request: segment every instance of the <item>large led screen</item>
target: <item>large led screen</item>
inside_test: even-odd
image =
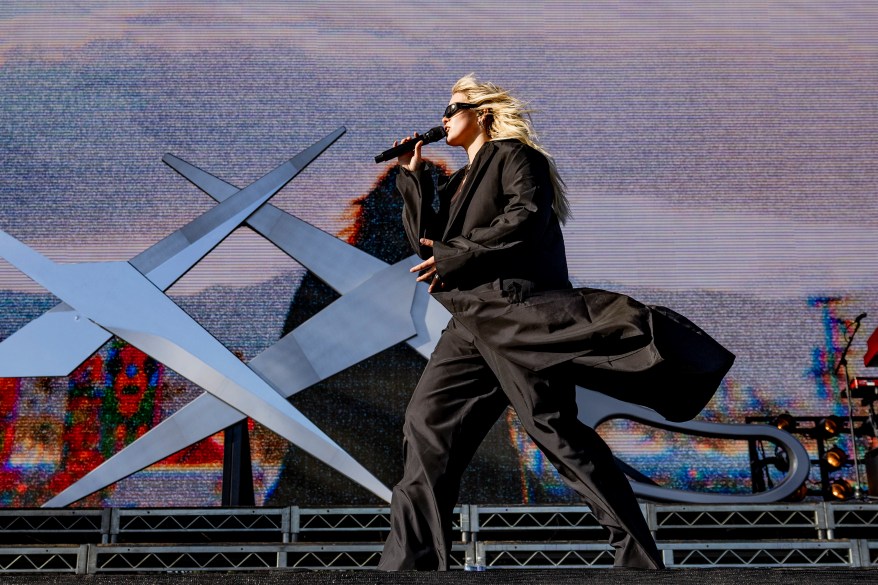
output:
[[[346,126],[346,134],[271,200],[274,205],[389,263],[412,254],[404,243],[392,163],[376,165],[372,158],[402,136],[437,125],[454,81],[469,72],[507,87],[530,104],[534,124],[569,188],[573,217],[564,228],[572,284],[617,291],[682,312],[737,355],[735,365],[699,419],[733,423],[786,411],[797,416],[847,415],[837,363],[855,315],[869,311],[848,356],[852,376],[878,376],[862,364],[867,338],[878,322],[876,187],[878,183],[878,8],[871,2],[333,2],[3,2],[0,11],[0,228],[58,263],[128,260],[216,204],[161,161],[168,152],[242,188],[337,127]],[[114,338],[67,377],[0,379],[0,506],[37,507],[202,393],[169,368]],[[232,351],[248,361],[338,297],[331,289],[262,237],[242,226],[169,290],[172,299]],[[389,486],[402,476],[402,413],[426,360],[402,343],[293,396],[292,403]],[[665,486],[737,494],[752,491],[747,442],[692,437],[616,420],[598,427],[619,458]],[[577,501],[509,412],[498,421],[464,477],[462,503],[541,503]],[[81,506],[215,506],[221,502],[223,436],[220,432],[76,503]],[[377,504],[377,498],[253,421],[249,423],[257,505]],[[0,259],[0,339],[6,338],[59,302],[51,294]],[[439,143],[423,148],[427,158],[449,171],[465,164],[464,153]]]

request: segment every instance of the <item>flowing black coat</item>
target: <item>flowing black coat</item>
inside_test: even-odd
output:
[[[551,204],[554,196],[547,159],[539,152],[515,140],[490,141],[481,148],[469,169],[462,169],[435,187],[429,169],[416,172],[400,170],[396,186],[405,202],[403,220],[407,236],[422,259],[435,255],[437,271],[444,287],[433,295],[474,335],[509,360],[536,371],[568,362],[577,384],[653,408],[671,421],[691,420],[707,404],[733,362],[734,356],[690,321],[667,308],[644,305],[627,296],[596,289],[570,289],[562,232]],[[420,237],[434,240],[433,249],[420,244]]]

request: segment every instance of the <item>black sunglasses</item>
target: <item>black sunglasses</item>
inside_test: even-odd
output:
[[[471,109],[479,107],[477,104],[456,102],[448,105],[444,111],[443,118],[450,118],[454,116],[458,111],[465,109]]]

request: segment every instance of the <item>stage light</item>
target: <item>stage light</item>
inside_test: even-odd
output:
[[[774,418],[771,422],[772,425],[781,430],[788,432],[793,432],[796,428],[797,424],[795,418],[787,412],[784,412]]]
[[[839,434],[843,427],[843,423],[840,417],[834,415],[823,418],[818,421],[815,427],[815,432],[820,436],[827,438],[833,437]]]
[[[775,451],[775,456],[771,458],[772,462],[777,470],[784,473],[788,472],[790,467],[788,455],[782,448],[776,446]]]
[[[845,500],[851,497],[853,493],[853,489],[848,481],[844,480],[835,480],[831,483],[830,490],[832,497],[838,500]]]
[[[784,499],[784,501],[789,502],[800,502],[804,500],[807,495],[808,491],[807,483],[803,482],[795,491]]]
[[[835,446],[825,453],[823,460],[827,466],[833,469],[839,469],[847,463],[848,459],[848,455],[844,450],[837,446]]]

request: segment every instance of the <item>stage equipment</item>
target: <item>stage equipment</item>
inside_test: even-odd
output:
[[[819,419],[814,428],[814,433],[821,438],[826,439],[837,436],[843,427],[843,424],[841,418],[835,415],[830,416]]]
[[[252,463],[249,430],[248,426],[249,420],[245,418],[224,429],[222,489],[221,506],[255,506],[255,495],[253,486]],[[233,354],[240,360],[244,360],[244,353],[237,349]]]
[[[789,472],[789,459],[785,451],[778,447],[776,447],[774,456],[765,460],[768,463],[772,464],[775,468],[784,473]]]
[[[850,394],[854,399],[861,399],[861,406],[871,406],[878,398],[878,378],[866,377],[856,377],[851,381]],[[844,390],[841,394],[842,398],[848,398],[848,390]]]
[[[830,492],[833,498],[840,500],[846,500],[850,498],[854,495],[855,491],[847,480],[837,479],[832,481],[830,488]]]
[[[857,398],[861,399],[861,405],[868,407],[868,414],[866,419],[854,432],[855,436],[864,437],[878,437],[878,416],[875,409],[875,404],[878,399],[878,378],[862,377],[857,377],[851,383],[849,394],[849,401]],[[873,449],[867,452],[865,458],[867,487],[868,495],[872,498],[878,497],[878,449]],[[878,350],[878,329],[869,339],[870,351]],[[878,359],[869,363],[878,366]],[[844,392],[842,397],[848,397]],[[873,440],[872,447],[876,444]]]
[[[865,367],[874,367],[878,366],[878,328],[876,328],[867,340],[867,350],[864,356],[863,360]]]
[[[771,422],[771,424],[781,430],[788,432],[793,432],[796,428],[796,420],[789,412],[785,412],[775,417]]]
[[[710,423],[695,421],[680,423],[668,421],[651,409],[618,400],[604,394],[577,387],[577,402],[580,420],[593,428],[607,420],[621,418],[633,420],[659,428],[699,436],[722,438],[733,438],[752,441],[762,439],[773,441],[784,450],[790,471],[776,486],[768,490],[746,495],[711,493],[677,490],[637,481],[631,483],[636,495],[660,501],[686,502],[696,504],[723,503],[753,503],[774,502],[790,496],[805,482],[810,472],[809,456],[804,446],[789,433],[768,425]]]
[[[838,445],[830,446],[826,443],[849,431],[843,420],[837,417],[835,422],[829,425],[837,430],[834,437],[827,437],[824,428],[826,421],[833,417],[793,417],[794,427],[792,433],[814,441],[816,446],[816,457],[810,460],[820,478],[820,490],[807,490],[810,495],[819,495],[828,500],[836,498],[832,492],[833,474],[853,464],[848,453]],[[768,457],[760,456],[761,442],[757,441],[750,444],[750,458],[754,491],[761,491],[772,486],[771,478],[765,472],[767,465],[776,465],[776,457]],[[748,417],[744,419],[749,423],[773,423],[778,417]],[[867,417],[854,417],[855,422],[867,422]]]
[[[255,495],[253,486],[252,465],[249,436],[248,421],[246,418],[224,429],[222,491],[221,506],[255,506]]]
[[[867,452],[865,456],[865,463],[867,479],[868,491],[869,495],[873,497],[878,496],[878,447]]]
[[[800,502],[804,500],[808,494],[808,490],[807,483],[802,483],[794,492],[787,497],[784,501],[791,502]]]
[[[163,293],[345,132],[341,127],[242,190],[226,193],[225,200],[128,262],[57,264],[0,230],[0,256],[61,299],[62,303],[0,343],[0,377],[66,375],[114,334],[208,391],[214,401],[237,415],[248,415],[389,502],[391,491],[289,403],[270,384],[243,363]],[[103,465],[44,505],[51,507],[65,505],[109,484]],[[157,435],[161,450],[170,454],[189,445],[186,425],[159,425],[163,429]],[[125,461],[123,472],[114,471],[111,483],[150,464],[143,456],[134,456]],[[222,429],[236,421],[215,418]],[[206,411],[198,411],[196,417],[210,416]]]
[[[823,462],[829,467],[834,470],[839,469],[848,463],[848,455],[844,450],[837,446],[835,446],[826,452],[823,458]]]
[[[745,505],[641,504],[641,510],[669,569],[721,569],[713,572],[691,571],[691,580],[683,570],[661,576],[640,571],[634,576],[612,572],[613,552],[592,510],[583,505],[501,506],[463,503],[454,509],[450,527],[451,567],[458,575],[401,574],[383,577],[328,574],[325,570],[375,570],[391,523],[389,507],[323,508],[286,507],[173,509],[121,508],[53,510],[0,509],[0,574],[17,572],[43,575],[4,579],[13,583],[160,583],[164,585],[207,582],[234,585],[262,582],[307,585],[328,581],[380,583],[423,582],[473,583],[462,570],[484,568],[494,575],[478,583],[626,583],[689,582],[707,578],[723,583],[801,583],[816,574],[823,582],[864,584],[874,580],[877,545],[874,526],[878,505],[835,501],[821,502]],[[772,571],[741,573],[734,568],[772,568]],[[525,576],[508,570],[538,570]],[[557,578],[545,571],[562,569]],[[596,574],[582,569],[605,569]]]
[[[853,464],[855,473],[856,483],[853,489],[853,497],[859,500],[862,496],[862,490],[863,484],[861,480],[860,467],[858,457],[857,441],[853,419],[853,387],[847,360],[847,355],[859,329],[863,320],[867,315],[864,311],[853,320],[853,329],[848,336],[848,330],[845,333],[847,343],[842,352],[834,373],[837,375],[843,367],[844,371],[845,388],[847,399],[847,414],[851,444]],[[872,411],[874,417],[874,408]]]

